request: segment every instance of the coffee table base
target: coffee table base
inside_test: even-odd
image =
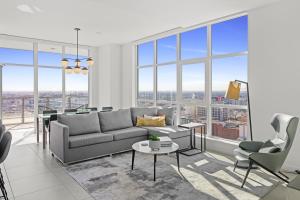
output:
[[[154,154],[154,174],[153,181],[156,181],[156,166],[157,158],[157,154]],[[180,171],[180,166],[179,157],[179,153],[180,153],[177,149],[176,153],[176,157],[177,161],[178,171]],[[135,154],[135,150],[132,150],[132,163],[131,170],[133,170],[134,166]]]

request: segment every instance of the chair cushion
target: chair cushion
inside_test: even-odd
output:
[[[148,134],[148,131],[145,129],[137,127],[131,127],[129,128],[117,130],[106,132],[105,133],[105,134],[109,134],[113,135],[113,139],[116,140],[128,139],[129,138],[140,137],[145,136],[145,138]]]
[[[138,116],[143,117],[144,115],[155,116],[157,115],[157,108],[153,107],[154,108],[144,108],[136,107],[132,107],[131,109],[130,107],[132,120],[134,127],[136,124],[137,118]]]
[[[99,112],[99,117],[102,131],[104,132],[121,129],[127,128],[133,126],[131,118],[131,114],[129,109],[121,109],[117,111],[105,112]]]
[[[161,136],[168,136],[172,139],[174,139],[182,137],[190,136],[190,130],[183,128],[175,126],[167,126],[165,127],[142,127],[146,129],[147,129],[149,134],[153,134]]]
[[[69,128],[69,135],[71,136],[85,134],[90,133],[101,132],[98,115],[97,112],[92,112],[88,114],[74,114],[70,115],[66,114],[58,115],[57,119],[59,123],[61,123],[68,126]]]
[[[109,142],[113,141],[113,136],[109,134],[97,133],[90,133],[88,134],[72,136],[69,137],[69,147],[72,148],[80,147],[85,146],[102,143]]]
[[[159,108],[157,111],[157,115],[161,116],[165,115],[166,119],[166,125],[172,126],[174,123],[174,108],[172,107],[169,107],[165,108]]]

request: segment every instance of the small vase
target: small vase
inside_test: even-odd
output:
[[[151,141],[150,139],[149,144],[149,146],[153,151],[161,149],[160,148],[160,141]]]

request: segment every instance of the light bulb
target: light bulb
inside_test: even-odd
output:
[[[88,68],[87,67],[83,67],[81,70],[81,72],[83,75],[87,75],[88,73]]]
[[[79,67],[78,65],[74,67],[73,71],[75,74],[79,74],[81,71],[80,65]]]
[[[75,61],[75,65],[78,66],[82,65],[81,64],[81,63],[80,59],[76,59]]]
[[[87,60],[88,66],[92,66],[94,63],[94,61],[90,56]]]
[[[66,66],[68,67],[65,67],[65,71],[67,74],[71,74],[73,71],[73,70],[70,66]]]
[[[64,57],[61,61],[62,66],[65,68],[68,66],[68,60],[65,58]]]

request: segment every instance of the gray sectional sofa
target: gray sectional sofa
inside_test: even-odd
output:
[[[149,134],[157,134],[161,136],[169,136],[175,142],[179,144],[180,148],[186,148],[189,146],[190,136],[189,130],[174,126],[174,112],[172,108],[132,108],[128,109],[121,109],[117,111],[107,112],[92,112],[88,114],[68,115],[59,115],[57,121],[51,121],[50,146],[50,150],[62,163],[72,163],[121,152],[132,150],[132,144],[139,141],[146,140]],[[136,117],[144,115],[166,115],[166,127],[136,127]]]

